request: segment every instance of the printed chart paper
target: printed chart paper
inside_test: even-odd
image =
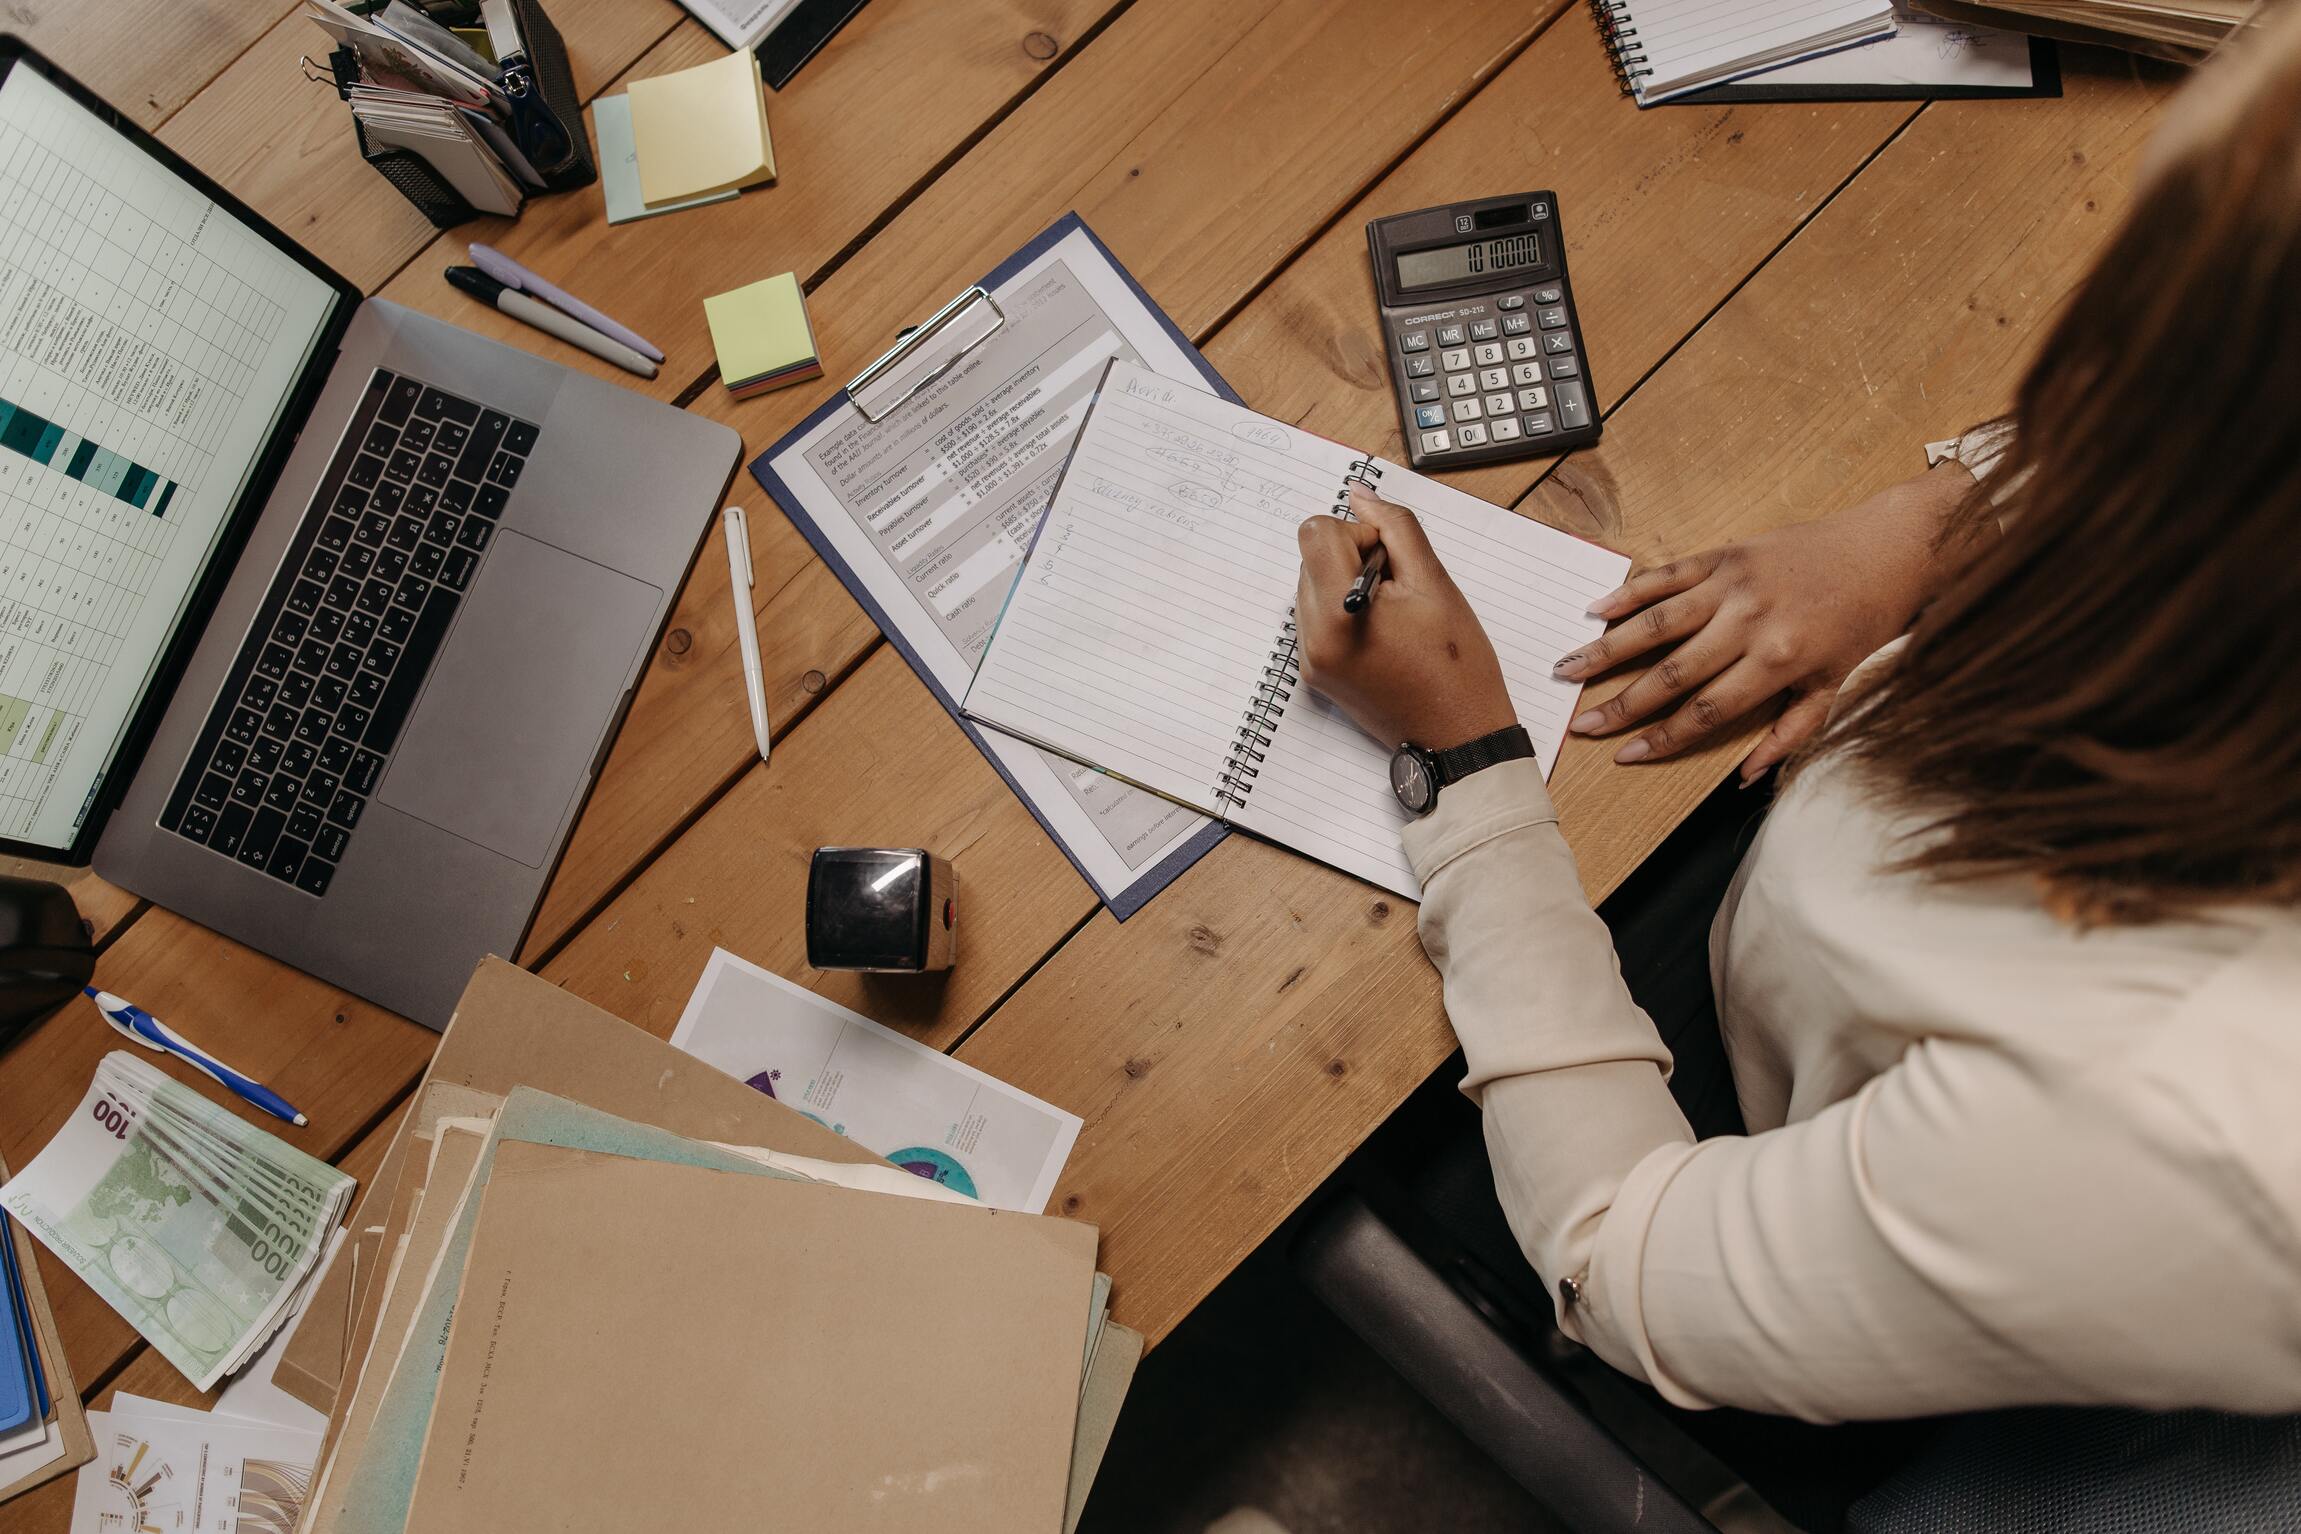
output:
[[[720,948],[714,951],[671,1039],[672,1045],[741,1080],[922,1177],[1002,1209],[1042,1213],[1082,1124],[1078,1117],[1041,1101]]]

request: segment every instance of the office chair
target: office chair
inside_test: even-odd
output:
[[[1814,1534],[2301,1534],[2301,1419],[2089,1409],[2028,1409],[1930,1421],[1821,1428],[1742,1412],[1680,1413],[1557,1332],[1551,1302],[1508,1231],[1495,1199],[1476,1109],[1455,1090],[1463,1070],[1458,1056],[1432,1078],[1343,1170],[1293,1226],[1291,1255],[1298,1274],[1330,1309],[1502,1469],[1578,1534],[1697,1534],[1717,1527],[1699,1510],[1744,1481],[1783,1521]],[[1604,908],[1629,985],[1681,1060],[1681,1075],[1711,1084],[1681,1102],[1698,1134],[1741,1130],[1708,1009],[1706,942],[1709,921],[1755,822],[1747,795],[1714,795]],[[1704,1070],[1685,1070],[1691,1053],[1716,1051]]]

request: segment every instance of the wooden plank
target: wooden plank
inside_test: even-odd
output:
[[[102,1389],[93,1389],[94,1378],[83,1371],[79,1380],[87,1404],[98,1409],[109,1409],[116,1394],[123,1392],[184,1407],[204,1410],[213,1409],[222,1391],[201,1392],[156,1350],[134,1338],[125,1365]],[[0,1534],[50,1534],[69,1527],[76,1477],[67,1477],[0,1507]],[[404,1105],[341,1158],[340,1167],[363,1182],[373,1175],[406,1110]],[[82,1368],[75,1356],[75,1371]]]
[[[1202,335],[1505,58],[1533,27],[1522,7],[1491,0],[1425,9],[1410,30],[1380,0],[1160,0],[1135,6],[812,294],[809,311],[831,377],[845,376],[884,348],[901,319],[925,315],[1067,210],[1079,211],[1189,335]],[[539,917],[528,957],[545,950],[630,874],[666,836],[733,780],[755,753],[743,710],[726,563],[713,551],[700,560],[673,619],[688,648],[657,657]],[[752,519],[759,619],[775,721],[785,731],[812,688],[850,668],[876,632],[747,477],[731,493],[763,512]],[[743,403],[712,387],[694,407],[743,431],[747,456],[762,451],[821,401],[822,388],[796,388]],[[1536,21],[1564,9],[1551,0]]]
[[[948,721],[897,651],[883,645],[775,753],[772,770],[753,770],[543,971],[554,983],[667,1038],[714,947],[724,946],[938,1047],[945,1046],[1070,932],[1093,899],[1087,887],[972,743]],[[807,968],[804,939],[805,889],[811,854],[818,845],[926,846],[951,859],[959,874],[961,964],[935,977],[833,974]],[[930,715],[941,727],[919,731],[914,721]]]
[[[145,128],[156,128],[251,45],[296,0],[116,0],[100,5],[84,0],[17,0],[0,11],[0,20]]]
[[[348,109],[330,86],[305,83],[297,59],[306,54],[323,59],[327,36],[298,12],[282,17],[168,121],[160,137],[364,290],[375,289],[434,238],[435,231],[404,197],[360,158]],[[553,0],[549,12],[569,49],[578,91],[586,100],[674,27],[682,14],[672,0]],[[488,217],[458,228],[461,239],[495,240],[513,224]],[[597,205],[598,192],[584,189],[558,199]]]
[[[2057,300],[2110,232],[2165,91],[2161,85],[2078,73],[2064,102],[1942,104],[1930,109],[1618,411],[1601,448],[1549,480],[1529,508],[1653,556],[1827,511],[1922,466],[1921,442],[1999,408]],[[1058,1208],[1099,1223],[1118,1317],[1160,1338],[1454,1048],[1407,904],[1272,847],[1235,837],[1123,929],[1100,915],[960,1047],[960,1058],[1088,1118],[1057,1197]],[[1654,773],[1606,766],[1602,747],[1574,746],[1555,777],[1566,828],[1591,873],[1631,863],[1724,772],[1726,752]],[[1616,333],[1605,309],[1584,311],[1594,338]]]
[[[609,226],[598,188],[537,201],[517,223],[483,237],[539,272],[558,276],[665,350],[667,359],[659,378],[646,382],[534,332],[446,287],[438,269],[461,256],[462,232],[441,242],[440,258],[414,261],[381,294],[515,345],[545,349],[553,359],[666,400],[677,398],[715,366],[702,309],[703,298],[788,269],[810,283],[826,271],[843,250],[1041,77],[1064,66],[1072,43],[1105,20],[1119,0],[996,0],[989,4],[867,7],[769,106],[780,181],[726,203],[620,226]],[[726,47],[697,23],[688,20],[650,50],[608,92],[723,55]]]

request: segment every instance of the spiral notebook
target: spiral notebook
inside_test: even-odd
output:
[[[1623,87],[1642,107],[1838,49],[1894,35],[1892,0],[1588,0]]]
[[[1353,483],[1412,509],[1495,643],[1513,702],[1548,774],[1580,690],[1550,677],[1552,662],[1603,631],[1586,609],[1625,578],[1629,559],[1381,460],[1132,364],[1112,361],[963,704],[967,716],[1414,899],[1421,893],[1399,845],[1406,816],[1388,785],[1393,742],[1376,741],[1300,683],[1293,608],[1299,569],[1296,527],[1310,515],[1345,515]]]

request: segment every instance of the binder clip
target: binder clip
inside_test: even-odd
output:
[[[901,405],[946,374],[1005,324],[1004,312],[984,288],[978,285],[959,295],[920,326],[905,331],[894,346],[849,381],[846,393],[866,422],[874,425],[883,422]]]

